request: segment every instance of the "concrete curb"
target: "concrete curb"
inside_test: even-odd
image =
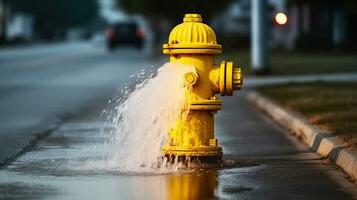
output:
[[[279,124],[285,128],[293,132],[295,136],[302,139],[305,143],[309,145],[312,149],[321,155],[330,159],[343,169],[347,173],[357,181],[357,151],[350,148],[342,141],[338,139],[335,135],[324,131],[315,126],[309,124],[306,119],[298,114],[283,108],[267,98],[255,91],[251,91],[247,93],[246,97],[249,101],[253,103],[261,110],[268,115]]]

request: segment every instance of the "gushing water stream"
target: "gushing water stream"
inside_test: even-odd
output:
[[[158,75],[149,77],[135,87],[135,90],[126,97],[122,97],[116,100],[117,104],[114,111],[109,113],[110,122],[114,127],[111,140],[109,144],[111,152],[106,161],[106,165],[110,168],[125,172],[145,172],[175,170],[177,169],[173,166],[168,169],[161,159],[161,147],[166,142],[169,130],[180,117],[184,117],[187,113],[189,104],[187,95],[190,90],[189,86],[185,83],[183,78],[186,73],[195,71],[194,67],[184,65],[176,63],[167,63],[158,69]]]

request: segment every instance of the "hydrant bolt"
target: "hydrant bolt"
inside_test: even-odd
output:
[[[175,125],[169,130],[169,135],[167,143],[162,147],[162,154],[165,156],[190,156],[202,158],[214,158],[219,160],[223,154],[222,149],[214,133],[214,116],[216,112],[222,108],[222,102],[217,98],[216,94],[220,94],[221,96],[232,95],[234,90],[242,89],[242,76],[240,68],[235,68],[232,62],[222,61],[217,67],[215,64],[214,56],[222,52],[222,46],[217,43],[215,34],[212,28],[202,22],[202,18],[200,14],[186,14],[182,23],[173,28],[169,36],[168,43],[163,45],[163,53],[170,57],[170,62],[176,62],[195,67],[195,73],[191,72],[184,75],[184,79],[193,89],[189,92],[190,102],[189,111],[187,116],[177,121]]]

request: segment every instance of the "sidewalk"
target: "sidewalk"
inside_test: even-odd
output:
[[[357,153],[355,149],[355,130],[354,126],[355,122],[354,116],[355,112],[353,105],[355,104],[355,91],[357,79],[357,73],[340,73],[342,74],[321,75],[317,75],[266,77],[258,77],[248,78],[248,87],[256,87],[259,92],[251,91],[246,95],[247,99],[276,122],[294,135],[308,145],[317,153],[329,159],[339,166],[355,180],[357,179],[357,170],[356,166],[357,160]],[[285,85],[278,86],[280,83]],[[265,86],[260,88],[258,86]]]
[[[310,125],[305,118],[297,113],[288,110],[277,104],[255,91],[250,91],[246,97],[246,98],[275,121],[278,124],[285,128],[286,130],[291,131],[292,135],[293,135],[300,139],[306,144],[314,151],[320,155],[326,158],[331,159],[335,164],[339,166],[355,180],[357,179],[357,170],[356,166],[357,162],[357,153],[355,149],[349,147],[348,145],[335,135],[333,133],[327,132],[314,125]]]
[[[292,82],[300,83],[317,81],[344,82],[349,82],[351,81],[356,82],[357,80],[357,73],[339,73],[335,74],[323,74],[309,75],[287,76],[275,76],[255,77],[251,76],[245,77],[243,87],[254,87],[267,85],[271,85],[282,84]]]

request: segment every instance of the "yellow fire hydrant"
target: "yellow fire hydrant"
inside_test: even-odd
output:
[[[214,95],[219,94],[222,96],[229,96],[233,95],[233,90],[241,89],[242,83],[242,78],[241,69],[233,67],[233,63],[222,61],[217,67],[214,62],[214,56],[222,53],[222,46],[217,43],[215,33],[210,26],[202,23],[202,18],[200,14],[186,14],[182,23],[173,28],[170,34],[168,43],[163,45],[163,53],[170,56],[170,62],[176,62],[195,67],[196,73],[188,73],[184,77],[188,83],[192,85],[192,91],[190,95],[191,103],[187,116],[183,119],[179,120],[173,128],[169,132],[169,137],[167,143],[163,146],[162,151],[164,156],[192,157],[221,159],[223,153],[214,134],[214,116],[216,112],[222,108],[222,102]]]

